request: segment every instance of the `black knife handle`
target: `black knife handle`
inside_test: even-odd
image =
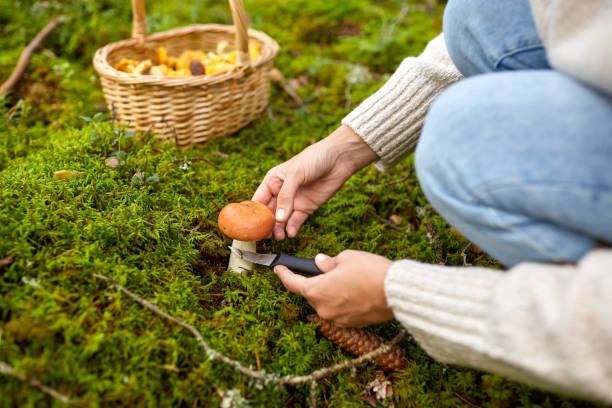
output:
[[[311,259],[296,257],[281,253],[277,257],[270,266],[283,265],[295,272],[299,272],[311,275],[318,275],[322,273],[316,265],[314,259]]]

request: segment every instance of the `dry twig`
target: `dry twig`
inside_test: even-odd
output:
[[[179,163],[189,161],[204,161],[212,166],[216,168],[219,168],[213,161],[208,158],[204,157],[193,157],[189,158],[179,159],[175,158],[173,163]]]
[[[392,180],[386,184],[390,185],[397,184],[397,183],[401,183],[407,180],[411,177],[412,172],[411,171],[408,175],[398,179]]]
[[[57,18],[53,18],[36,36],[24,49],[21,54],[17,64],[9,79],[0,86],[0,96],[14,88],[17,83],[24,73],[26,68],[36,49],[41,45],[44,40],[56,27],[63,22]]]
[[[470,266],[473,264],[468,262],[467,261],[467,257],[466,250],[473,244],[470,242],[465,246],[461,252],[461,254],[463,261],[463,265],[466,266]]]
[[[128,190],[130,191],[111,192],[108,192],[104,194],[107,196],[117,196],[122,195],[129,194],[133,192],[133,190]]]
[[[75,247],[65,251],[55,256],[54,259],[58,259],[61,257],[69,254],[84,246],[85,245],[89,244],[89,242],[83,242]]]
[[[389,220],[384,218],[373,212],[370,214],[375,218],[383,223],[390,228],[400,231],[401,229],[394,223]]]
[[[311,408],[316,408],[317,404],[316,401],[316,397],[317,385],[316,381],[312,381],[314,382],[311,382],[310,391],[310,404]]]
[[[453,392],[455,396],[461,400],[472,408],[480,408],[480,406],[476,405],[460,394],[456,392]]]
[[[96,187],[96,183],[95,179],[92,179],[92,187],[94,194],[95,197],[105,211],[107,207],[105,202],[102,199],[98,193]]]
[[[301,108],[308,114],[312,113],[303,101],[291,86],[287,82],[285,78],[281,72],[277,69],[273,69],[270,78],[273,81],[278,83],[281,87],[294,101]]]
[[[118,283],[104,275],[93,273],[93,277],[104,281],[118,289],[141,305],[191,332],[211,360],[222,362],[230,366],[239,372],[250,377],[256,381],[264,383],[272,383],[281,385],[307,383],[313,383],[326,376],[341,370],[358,365],[364,362],[372,360],[379,356],[388,352],[390,348],[406,337],[406,333],[402,330],[394,339],[372,351],[364,354],[356,358],[328,367],[317,370],[307,375],[291,375],[282,377],[278,375],[252,369],[246,366],[241,363],[226,356],[214,349],[207,343],[201,334],[194,326],[163,311],[155,305],[133,293]]]
[[[222,158],[227,159],[229,158],[229,155],[225,153],[218,151],[213,151],[212,154]]]
[[[8,375],[18,379],[34,387],[56,399],[66,404],[75,404],[70,398],[47,386],[41,383],[39,380],[27,377],[24,375],[15,371],[12,367],[7,364],[3,362],[0,362],[0,373]]]

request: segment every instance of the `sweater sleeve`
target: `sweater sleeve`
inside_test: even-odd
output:
[[[468,366],[503,375],[513,379],[560,393],[612,403],[612,264],[612,249],[590,251],[577,265],[566,266],[526,263],[518,265],[506,272],[477,267],[450,267],[423,264],[408,260],[394,262],[388,272],[385,284],[387,300],[395,316],[431,356],[443,362]]]
[[[376,92],[365,100],[342,120],[342,124],[349,126],[375,151],[381,160],[375,165],[382,170],[392,167],[415,147],[424,119],[429,107],[438,94],[447,87],[462,78],[448,54],[442,34],[430,41],[421,56],[406,58],[386,83]]]
[[[532,13],[540,35],[546,47],[546,52],[551,65],[555,68],[572,76],[602,91],[612,94],[612,77],[610,73],[612,68],[612,2],[608,0],[592,0],[586,1],[564,0],[531,0]]]

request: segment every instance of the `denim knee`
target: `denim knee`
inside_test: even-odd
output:
[[[459,163],[454,163],[454,159],[461,158],[457,151],[461,144],[461,140],[457,140],[463,132],[449,132],[449,128],[462,129],[462,120],[457,120],[458,111],[457,107],[465,104],[465,100],[457,93],[450,89],[439,96],[431,107],[427,115],[418,144],[415,151],[414,166],[421,186],[427,197],[436,208],[438,203],[448,203],[458,200],[460,194],[457,189],[461,182],[455,178],[464,172]],[[451,122],[457,126],[452,126]]]
[[[496,71],[531,69],[550,69],[544,48],[531,13],[529,0],[450,0],[445,10],[443,22],[443,29],[448,52],[459,71],[466,77]]]
[[[483,67],[479,67],[480,64],[474,60],[476,56],[476,50],[480,49],[479,42],[479,35],[481,30],[477,25],[486,23],[482,17],[488,7],[489,0],[450,0],[446,6],[443,18],[443,30],[447,48],[453,62],[461,73],[466,77],[478,74],[483,72]]]

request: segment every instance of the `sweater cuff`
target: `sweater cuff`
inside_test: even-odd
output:
[[[441,361],[453,362],[457,360],[456,352],[458,348],[489,354],[494,351],[485,339],[488,309],[494,286],[504,274],[495,270],[475,267],[467,268],[447,267],[425,264],[409,260],[395,261],[388,270],[385,282],[385,292],[388,304],[395,316],[431,356]]]
[[[342,124],[349,126],[365,141],[381,159],[376,165],[381,171],[391,168],[415,147],[427,112],[435,97],[444,89],[462,77],[452,62],[445,45],[442,33],[430,42],[423,53],[418,57],[406,58],[384,86],[364,101],[354,110],[342,120]]]

